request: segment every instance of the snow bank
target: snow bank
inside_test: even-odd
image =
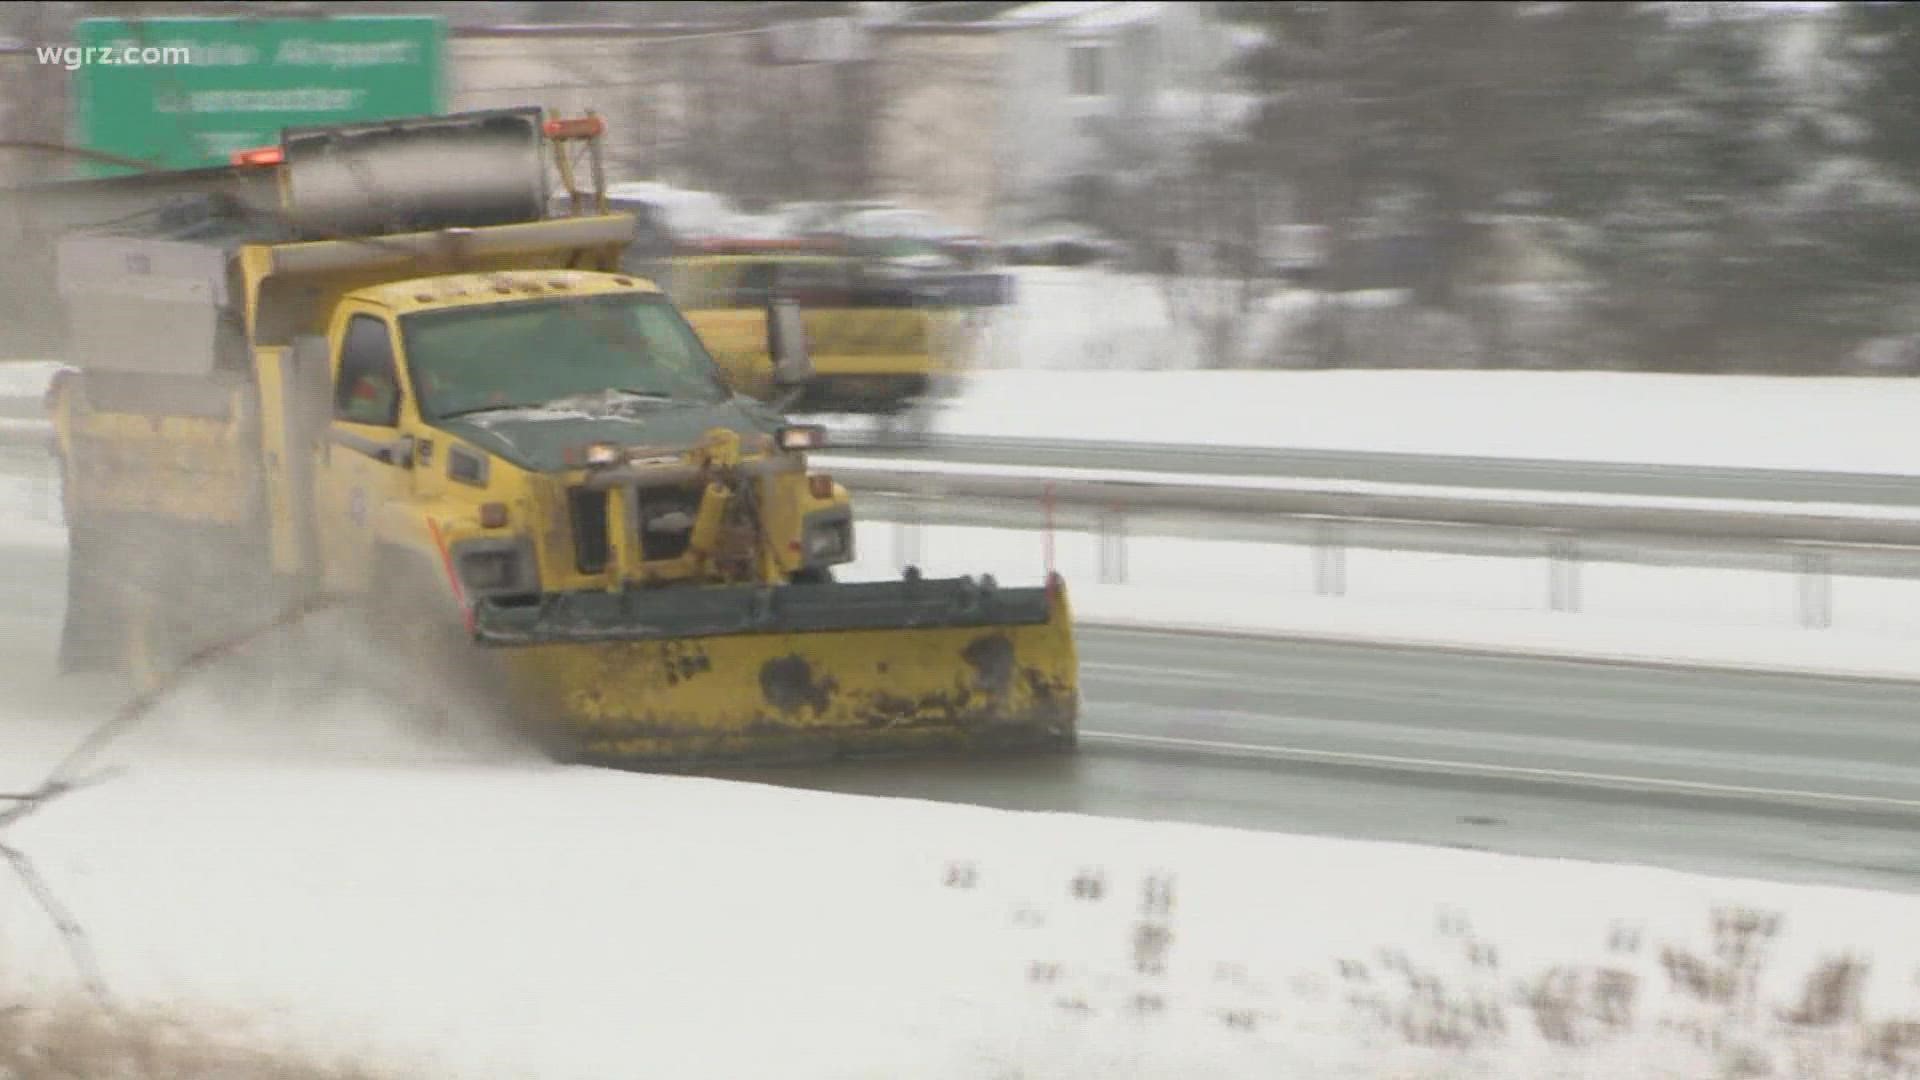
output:
[[[975,357],[977,365],[992,369],[1045,369],[1131,371],[1149,369],[1176,371],[1200,367],[1198,354],[1172,327],[1164,294],[1150,278],[1094,268],[1025,267],[1013,269],[1015,304],[985,313],[986,334]]]
[[[969,378],[964,395],[937,414],[939,434],[1460,455],[1736,468],[1842,471],[1912,475],[1920,468],[1920,381],[1525,372],[986,371]]]
[[[59,361],[47,360],[0,360],[0,397],[24,397],[37,399],[43,394],[54,372],[63,365]]]
[[[42,520],[0,517],[0,546],[43,547],[65,547],[69,541],[66,526]]]
[[[1405,289],[1357,290],[1335,297],[1319,292],[1223,277],[1188,275],[1172,278],[1093,267],[1008,267],[1015,284],[1015,303],[984,314],[993,329],[974,363],[992,369],[1057,370],[1182,370],[1225,367],[1292,368],[1316,366],[1320,322],[1338,305],[1343,310],[1350,361],[1358,367],[1415,369],[1486,366],[1480,331],[1463,315],[1418,307]],[[1546,282],[1475,289],[1477,302],[1499,305],[1507,363],[1527,367],[1606,364],[1606,357],[1595,357],[1591,331],[1581,326],[1580,289],[1575,285]],[[1201,328],[1219,326],[1231,331],[1222,343],[1211,341]],[[1217,347],[1228,350],[1225,358],[1209,355]]]

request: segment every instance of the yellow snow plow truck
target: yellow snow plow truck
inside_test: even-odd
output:
[[[1077,665],[1064,585],[999,589],[990,577],[836,582],[834,568],[853,560],[854,522],[848,491],[808,463],[824,436],[733,387],[678,309],[652,283],[617,269],[634,218],[605,212],[598,118],[548,119],[532,108],[284,131],[279,145],[236,155],[232,167],[68,182],[33,196],[59,230],[55,277],[67,319],[68,367],[49,395],[72,535],[64,666],[152,674],[314,597],[344,602],[361,633],[427,684],[480,695],[559,757],[651,767],[890,753],[1071,748],[1078,714]],[[800,310],[781,299],[766,314],[781,391],[803,391],[810,374]],[[565,213],[546,207],[551,169],[574,197]],[[144,190],[170,196],[142,208]]]

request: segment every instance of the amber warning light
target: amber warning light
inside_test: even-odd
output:
[[[596,115],[582,118],[566,119],[552,119],[545,122],[542,128],[548,137],[557,139],[570,138],[591,138],[604,134],[605,128],[603,120]]]
[[[277,145],[233,152],[230,163],[235,166],[265,166],[282,164],[284,160],[283,149]]]

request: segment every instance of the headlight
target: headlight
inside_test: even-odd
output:
[[[788,452],[822,449],[826,444],[826,428],[816,425],[789,425],[779,429],[775,439],[781,449]]]
[[[611,443],[595,443],[587,446],[584,457],[587,465],[591,467],[602,467],[616,464],[622,458],[622,449],[619,445]]]
[[[811,565],[844,560],[850,555],[850,525],[844,521],[831,521],[808,526],[805,539],[805,560]]]
[[[517,580],[518,561],[515,553],[506,551],[494,552],[477,552],[464,555],[460,563],[462,582],[468,590],[475,593],[494,592],[512,588]]]

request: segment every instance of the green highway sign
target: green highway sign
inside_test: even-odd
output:
[[[73,72],[75,141],[88,149],[143,160],[171,169],[226,165],[235,151],[277,144],[283,127],[369,121],[444,112],[445,28],[439,18],[412,16],[354,16],[304,19],[226,18],[86,19],[76,26],[80,62]],[[97,165],[96,175],[129,171]]]

